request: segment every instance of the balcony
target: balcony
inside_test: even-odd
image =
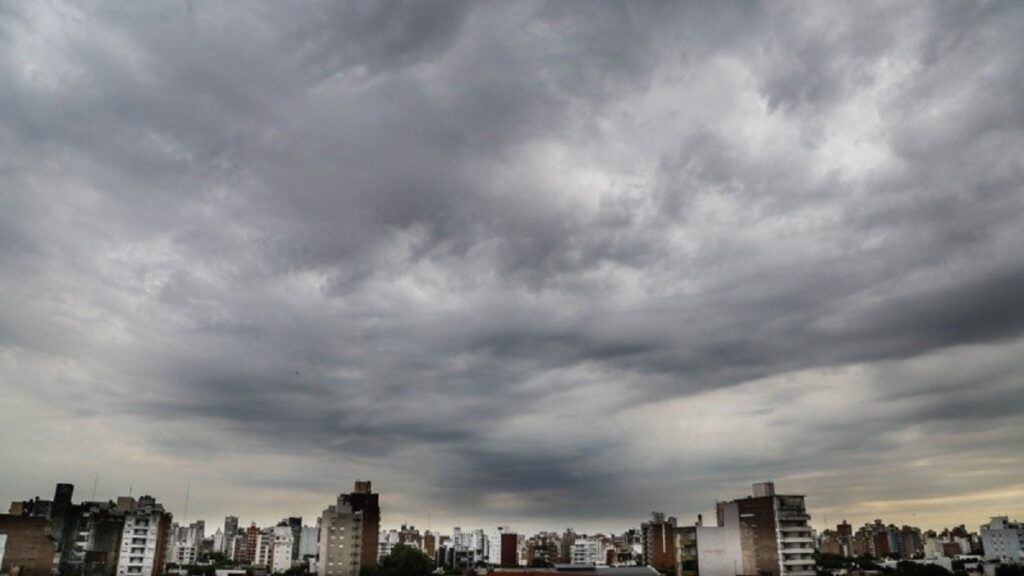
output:
[[[808,520],[812,517],[805,511],[780,509],[777,514],[777,518],[781,520]]]
[[[809,532],[809,528],[805,525],[780,525],[777,529],[781,532]]]

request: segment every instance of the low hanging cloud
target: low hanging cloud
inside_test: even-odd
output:
[[[88,3],[13,3],[0,11],[0,385],[14,410],[0,426],[5,461],[0,496],[11,499],[44,493],[59,479],[85,483],[98,471],[110,497],[132,483],[172,504],[190,481],[200,516],[236,513],[266,522],[291,513],[314,514],[356,477],[372,477],[385,497],[385,524],[403,521],[620,528],[635,524],[653,508],[691,516],[769,476],[828,516],[978,524],[992,513],[1020,514],[1022,456],[1024,285],[1024,8],[1015,4],[610,4],[417,2],[234,6]]]

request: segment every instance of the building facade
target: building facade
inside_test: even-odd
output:
[[[1007,516],[1000,516],[991,518],[989,523],[981,526],[980,532],[985,559],[1019,564],[1024,556],[1024,525],[1018,522],[1010,522]]]
[[[35,517],[18,514],[0,514],[0,536],[4,541],[0,563],[0,573],[9,574],[18,573],[22,576],[50,576],[57,550],[54,542],[48,534],[47,518],[43,517]]]
[[[570,564],[579,566],[590,565],[606,565],[605,547],[603,541],[597,537],[588,537],[586,538],[577,538],[572,545],[571,550]]]
[[[814,541],[812,530],[808,524],[810,517],[806,511],[804,497],[800,495],[775,495],[774,483],[766,482],[753,485],[753,496],[728,502],[719,502],[716,506],[718,526],[739,529],[743,562],[741,574],[755,574],[759,576],[815,576]]]
[[[675,539],[676,519],[672,517],[666,517],[662,512],[653,512],[651,520],[642,524],[641,531],[643,550],[643,559],[645,564],[664,574],[671,574],[675,572]]]
[[[676,528],[675,537],[677,576],[734,576],[742,573],[743,560],[740,533],[739,529],[734,527],[708,527],[699,525]]]
[[[360,512],[362,525],[361,544],[361,564],[371,566],[376,563],[378,551],[378,542],[381,516],[380,514],[379,495],[373,492],[371,482],[356,480],[352,494],[342,495],[353,513]]]
[[[323,512],[321,519],[318,566],[318,576],[358,576],[363,562],[364,545],[363,536],[365,532],[364,510],[355,510],[350,500],[341,494],[336,504],[329,507]],[[370,565],[376,564],[376,556],[374,556]],[[376,538],[374,538],[374,550],[376,551]]]
[[[121,548],[117,566],[117,576],[160,576],[164,571],[166,551],[170,534],[172,516],[152,496],[142,496],[136,501],[131,498],[118,498],[118,508],[123,508],[125,512],[124,523],[121,539]]]

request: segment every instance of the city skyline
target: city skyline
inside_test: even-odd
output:
[[[713,521],[717,503],[739,498],[742,492],[723,496],[721,500],[712,501],[705,509],[692,512],[671,510],[664,507],[641,513],[630,523],[612,526],[588,525],[569,520],[562,525],[540,522],[517,524],[501,519],[494,526],[471,521],[460,521],[458,517],[448,517],[446,524],[439,524],[432,514],[420,521],[412,518],[395,518],[388,514],[388,493],[382,493],[380,531],[396,530],[408,526],[442,535],[450,535],[453,528],[490,530],[496,527],[507,526],[525,533],[536,533],[546,531],[560,531],[570,528],[581,534],[614,534],[637,528],[652,511],[677,518],[679,526],[695,525],[699,517]],[[185,508],[184,496],[177,508],[171,499],[145,491],[134,493],[136,497],[143,494],[155,497],[173,515],[175,523],[183,526],[202,520],[211,531],[221,526],[226,517],[235,517],[241,529],[253,524],[259,526],[272,526],[284,519],[295,517],[302,518],[306,524],[315,524],[325,504],[314,505],[319,511],[306,513],[294,510],[283,510],[278,514],[270,513],[266,517],[251,516],[241,509],[217,515],[202,515],[193,513],[191,487],[187,487],[190,513],[186,516],[180,514]],[[1006,516],[1015,517],[1015,512],[1010,511],[995,513],[973,524],[970,520],[949,522],[938,525],[922,523],[915,512],[907,518],[877,508],[879,514],[846,514],[834,519],[821,513],[813,506],[813,497],[808,497],[809,525],[819,533],[835,529],[836,525],[845,521],[855,529],[881,519],[885,524],[908,525],[938,532],[961,525],[972,531],[993,517]],[[100,493],[86,495],[80,486],[67,482],[75,487],[76,501],[113,501],[128,494],[120,493],[105,497]],[[40,494],[25,495],[2,502],[15,502],[38,497],[46,500],[51,496],[44,490]],[[324,498],[323,502],[331,502],[340,494],[345,494],[345,488],[338,493]],[[779,493],[795,493],[798,491],[786,489]]]
[[[177,512],[212,520],[234,513],[244,520],[316,515],[356,478],[370,478],[386,499],[384,525],[412,524],[618,529],[659,510],[686,520],[766,479],[806,497],[815,523],[885,519],[925,526],[978,525],[995,515],[1024,516],[1024,258],[1024,2],[901,3],[679,2],[310,2],[301,7],[280,3],[55,1],[0,5],[0,501],[23,499],[60,480],[101,498],[149,492]]]

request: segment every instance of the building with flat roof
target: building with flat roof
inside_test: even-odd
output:
[[[643,552],[643,560],[645,564],[664,574],[673,574],[675,570],[675,539],[676,519],[672,517],[666,517],[662,512],[653,512],[651,519],[641,525]]]
[[[805,508],[804,495],[776,495],[773,482],[753,484],[753,495],[742,499],[717,503],[716,508],[718,526],[739,529],[742,559],[741,573],[763,576],[815,576],[814,537],[808,522],[810,518]]]
[[[336,504],[329,507],[322,513],[319,545],[318,576],[358,576],[363,562],[364,511],[354,509],[350,500],[341,494]],[[376,552],[373,558],[370,565],[376,565]]]
[[[743,562],[740,530],[736,527],[718,527],[702,526],[699,522],[697,526],[678,527],[675,534],[676,558],[676,576],[735,576],[742,573]]]
[[[125,513],[124,527],[121,538],[121,548],[117,566],[117,576],[160,576],[164,573],[166,553],[169,543],[172,519],[172,515],[151,496],[142,496],[137,501],[132,498],[118,498],[118,507],[123,509]]]
[[[992,517],[988,523],[980,527],[980,532],[985,560],[995,560],[1012,563],[1020,563],[1024,555],[1024,525],[1018,522],[1010,522],[1007,516]]]

